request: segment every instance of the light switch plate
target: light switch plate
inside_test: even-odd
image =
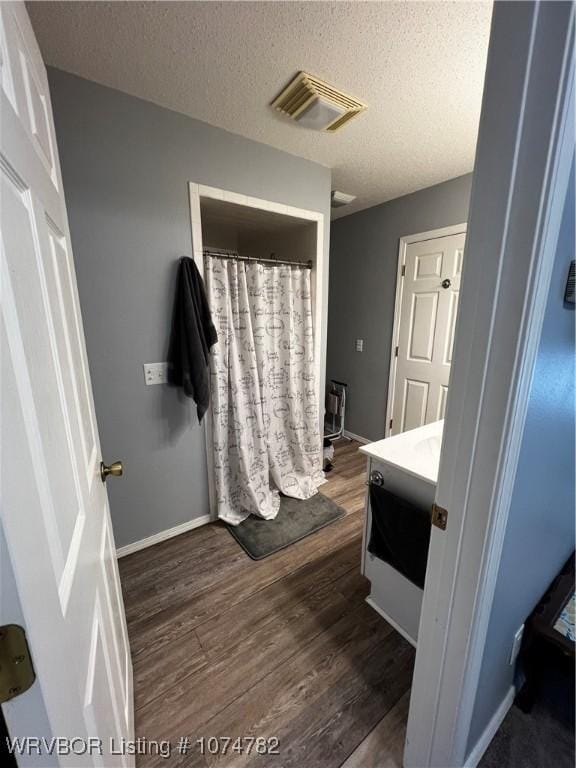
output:
[[[357,352],[363,352],[364,339],[356,339],[355,344],[356,353]]]
[[[146,385],[151,386],[149,385],[166,384],[168,381],[168,363],[164,362],[158,363],[148,363],[143,365]]]

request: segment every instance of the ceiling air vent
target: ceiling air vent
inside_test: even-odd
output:
[[[337,190],[333,190],[331,193],[331,208],[337,208],[342,207],[349,204],[355,200],[356,196],[341,192]]]
[[[351,119],[367,108],[366,104],[317,78],[305,72],[300,72],[274,100],[270,105],[277,110],[299,122],[304,127],[332,132],[339,129]]]

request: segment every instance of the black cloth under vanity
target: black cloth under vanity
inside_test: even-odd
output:
[[[168,379],[170,384],[181,387],[185,394],[194,400],[197,406],[198,419],[201,421],[208,407],[210,395],[209,354],[210,349],[218,340],[217,333],[212,320],[202,278],[193,259],[188,257],[182,257],[178,269],[175,301],[170,339]]]
[[[391,566],[420,588],[424,587],[431,528],[430,511],[419,507],[395,495],[379,485],[371,483],[369,488],[371,515],[371,527],[368,551]]]

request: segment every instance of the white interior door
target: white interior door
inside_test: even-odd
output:
[[[32,690],[41,697],[53,736],[102,739],[103,753],[55,757],[50,764],[95,765],[133,765],[133,757],[108,754],[111,739],[133,739],[132,669],[106,491],[99,474],[101,455],[94,410],[46,72],[23,3],[0,3],[1,95],[0,175],[1,179],[1,247],[2,525],[37,677]],[[34,736],[36,725],[33,707],[23,710],[17,698],[2,707],[12,736]]]
[[[397,326],[391,415],[387,434],[397,434],[444,418],[447,396],[464,251],[465,233],[459,233],[405,244],[401,289],[398,295],[399,311]]]

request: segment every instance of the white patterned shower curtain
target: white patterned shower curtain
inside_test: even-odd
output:
[[[230,524],[238,524],[251,513],[269,520],[277,515],[280,503],[279,492],[295,498],[306,499],[314,495],[324,479],[321,464],[321,442],[314,362],[314,342],[309,269],[280,264],[273,265],[210,256],[205,258],[206,287],[213,320],[218,332],[218,343],[213,347],[211,357],[211,393],[215,479],[219,517]]]

